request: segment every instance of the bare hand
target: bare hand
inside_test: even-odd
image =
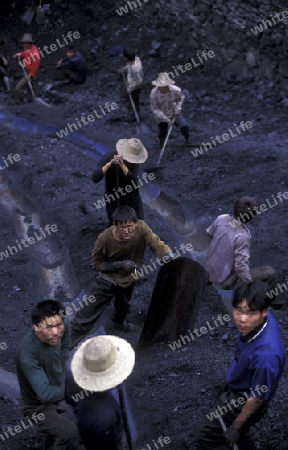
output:
[[[13,55],[13,58],[16,58],[21,56],[20,53],[17,53]]]
[[[120,166],[120,168],[123,163],[123,157],[117,154],[118,155],[114,155],[113,159],[111,161],[112,164],[115,164]]]

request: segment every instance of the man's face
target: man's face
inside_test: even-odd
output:
[[[26,49],[26,51],[32,48],[32,44],[28,43],[23,43],[23,47],[25,51]]]
[[[163,87],[160,87],[158,88],[161,94],[163,94],[163,95],[169,92],[169,87],[167,86]]]
[[[70,60],[75,54],[75,53],[70,51],[68,51],[67,50],[66,55]]]
[[[239,332],[244,336],[262,324],[264,320],[267,315],[267,309],[262,311],[263,312],[257,311],[250,311],[247,300],[243,299],[233,310],[233,316],[234,322]]]
[[[47,317],[37,325],[32,326],[35,333],[39,340],[43,343],[53,346],[57,345],[61,340],[63,336],[65,330],[65,326],[61,315],[54,315],[56,316]]]
[[[137,227],[137,221],[136,223],[132,221],[129,221],[125,223],[118,223],[115,227],[115,234],[117,238],[118,239],[122,241],[128,241],[132,239],[135,233],[136,225]]]

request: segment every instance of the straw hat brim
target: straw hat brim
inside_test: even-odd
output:
[[[148,157],[148,153],[146,149],[142,143],[142,146],[141,153],[137,155],[134,155],[129,152],[129,145],[127,145],[129,139],[121,139],[117,142],[116,147],[117,153],[121,156],[128,162],[136,164],[144,163],[147,159]]]
[[[135,352],[129,343],[123,339],[110,335],[105,335],[100,337],[108,339],[116,348],[116,359],[113,365],[107,370],[100,372],[93,372],[85,367],[84,358],[84,351],[87,344],[95,338],[88,339],[82,344],[80,346],[75,353],[71,363],[71,369],[75,381],[81,388],[95,392],[101,392],[115,387],[124,381],[132,372],[135,362]]]
[[[157,80],[152,81],[152,85],[156,86],[157,87],[164,87],[168,86],[176,84],[175,83],[175,81],[170,79],[166,79],[166,81],[160,80],[157,79]]]

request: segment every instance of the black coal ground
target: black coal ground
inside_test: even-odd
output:
[[[184,107],[184,115],[190,118],[191,140],[197,143],[206,142],[243,120],[253,122],[253,128],[196,158],[185,148],[180,146],[182,139],[177,128],[173,133],[163,157],[161,188],[168,194],[185,205],[194,217],[202,218],[204,228],[218,213],[231,212],[235,198],[241,195],[254,195],[260,203],[272,202],[272,196],[287,190],[287,160],[285,152],[288,139],[285,109],[270,86],[263,81],[230,83],[220,67],[214,65],[179,77],[178,84],[190,93]],[[206,414],[217,407],[219,387],[223,384],[225,370],[233,356],[234,329],[227,324],[174,351],[165,343],[153,346],[137,357],[135,369],[127,383],[139,434],[137,448],[145,449],[161,436],[169,436],[171,442],[168,447],[174,450],[193,449],[194,438]],[[103,196],[103,185],[95,185],[88,179],[96,162],[82,155],[79,147],[53,136],[30,135],[0,127],[2,157],[14,152],[21,154],[21,161],[6,169],[14,183],[40,206],[48,222],[59,226],[59,234],[69,250],[72,263],[81,288],[87,289],[93,279],[88,260],[97,234],[107,226],[105,209],[96,211],[93,202]],[[114,149],[117,139],[135,136],[135,124],[122,120],[126,110],[120,103],[121,79],[100,67],[73,96],[70,86],[61,92],[68,94],[65,99],[46,98],[54,104],[51,109],[31,105],[12,107],[12,98],[1,92],[1,104],[8,104],[7,110],[18,116],[37,122],[62,128],[105,102],[117,102],[119,107],[112,116],[99,119],[79,131],[83,134]],[[32,307],[41,297],[34,265],[27,253],[20,252],[1,262],[2,313],[0,321],[0,342],[7,342],[8,348],[1,351],[1,367],[15,372],[15,354],[19,341],[29,329],[29,313]],[[279,282],[284,282],[287,275],[287,200],[264,212],[251,224],[252,240],[251,265],[270,264],[276,268]],[[287,450],[287,370],[268,414],[259,429],[258,442],[262,449]],[[138,331],[127,335],[121,335],[136,345],[141,331],[156,277],[155,272],[141,280],[134,294],[130,321],[138,326]],[[151,166],[156,161],[159,153],[156,137],[156,127],[149,111],[148,97],[151,86],[147,82],[142,93],[142,116],[151,130],[151,135],[139,135],[149,152]],[[195,327],[198,328],[225,311],[213,288],[208,288],[202,300]],[[176,237],[161,217],[145,206],[145,221],[172,247],[179,245]],[[3,394],[0,399],[1,429],[17,425],[22,418],[15,403]],[[12,219],[1,205],[1,250],[14,243],[17,237]],[[30,447],[34,432],[27,430],[0,443],[0,449],[22,450]],[[158,71],[158,61],[162,68],[173,66],[173,61],[149,59],[142,48],[144,64],[150,62],[147,78],[153,79]],[[279,323],[286,345],[288,341],[287,304],[280,311],[273,312]],[[103,61],[116,66],[121,62],[116,59]],[[153,256],[148,251],[144,262],[148,263]],[[41,81],[49,81],[45,72]],[[85,54],[85,42],[80,46]],[[288,300],[285,291],[281,299]]]

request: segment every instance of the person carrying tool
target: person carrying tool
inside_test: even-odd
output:
[[[68,408],[64,400],[65,396],[65,362],[69,355],[70,337],[70,326],[61,303],[53,300],[44,300],[36,305],[31,313],[32,329],[20,343],[16,358],[16,366],[17,376],[20,387],[21,396],[19,405],[21,412],[26,416],[37,417],[38,449],[48,448],[48,443],[55,442],[58,449],[75,450],[83,450],[77,427],[67,418],[61,415]]]
[[[92,174],[91,179],[93,182],[98,183],[105,177],[105,191],[104,200],[99,202],[106,206],[107,216],[112,226],[112,216],[115,210],[118,206],[125,205],[129,206],[135,209],[138,218],[142,220],[144,219],[143,207],[138,184],[139,164],[143,163],[147,160],[148,156],[147,150],[139,139],[133,138],[129,139],[121,139],[117,142],[116,147],[117,154],[111,152],[102,157],[97,168]],[[100,206],[95,203],[95,205],[98,209]]]
[[[273,316],[268,309],[272,302],[267,295],[267,284],[260,281],[240,282],[235,288],[232,301],[234,322],[239,332],[236,345],[235,356],[226,374],[226,385],[221,398],[221,403],[216,410],[207,415],[207,422],[199,432],[196,442],[195,450],[225,449],[225,442],[231,449],[238,445],[239,450],[255,450],[252,426],[263,418],[267,411],[271,401],[275,395],[284,370],[285,360],[285,352],[278,326]],[[220,422],[219,416],[227,428],[224,435]]]
[[[95,302],[86,305],[78,311],[71,323],[72,337],[72,347],[78,344],[92,328],[95,322],[101,315],[113,298],[115,299],[115,313],[113,319],[116,328],[121,331],[130,331],[131,327],[126,321],[126,317],[131,307],[130,303],[136,278],[136,270],[143,258],[147,246],[160,258],[175,259],[170,247],[165,244],[153,232],[144,221],[138,219],[135,210],[127,206],[121,206],[113,213],[113,225],[100,234],[96,240],[93,252],[90,260],[91,268],[98,271],[89,293],[96,298]]]
[[[175,125],[179,127],[185,138],[185,145],[190,146],[189,137],[189,128],[187,123],[181,113],[182,105],[186,96],[182,92],[180,87],[174,86],[175,82],[169,76],[167,72],[159,73],[157,80],[151,82],[156,87],[152,89],[150,96],[150,102],[152,110],[159,128],[159,134],[160,146],[162,147],[168,132],[168,128],[172,126],[173,122],[175,118]]]
[[[7,90],[10,91],[10,83],[8,71],[8,62],[4,55],[1,52],[1,50],[4,45],[4,40],[2,39],[0,39],[0,76],[3,77],[4,83],[6,87]]]
[[[126,84],[127,96],[131,95],[133,101],[135,105],[136,110],[139,115],[140,105],[140,100],[139,102],[141,87],[143,80],[144,75],[142,65],[140,58],[136,55],[134,50],[130,49],[123,49],[123,55],[126,59],[128,63],[125,67],[119,69],[119,73],[127,72],[127,80]]]
[[[135,354],[130,344],[125,340],[115,336],[107,335],[101,335],[87,340],[78,347],[73,357],[71,364],[67,371],[65,395],[67,403],[71,405],[77,418],[77,423],[81,438],[87,450],[122,450],[123,427],[127,431],[126,412],[122,408],[121,401],[122,397],[121,384],[132,372],[135,362]],[[83,389],[86,395],[83,395]]]
[[[33,101],[33,95],[31,91],[28,86],[28,82],[30,82],[35,92],[34,80],[38,71],[41,57],[38,48],[34,45],[33,41],[32,34],[28,33],[24,33],[23,38],[18,42],[23,43],[24,51],[17,53],[12,56],[15,58],[25,58],[22,62],[19,59],[19,64],[25,69],[26,73],[20,80],[16,86],[15,91],[15,101],[16,105],[21,105],[24,101],[24,89],[28,87],[28,101]]]
[[[243,196],[236,201],[234,207],[234,218],[228,214],[223,214],[217,217],[213,223],[205,230],[212,239],[206,258],[205,264],[205,268],[208,273],[210,282],[220,289],[228,290],[233,288],[240,281],[262,280],[268,283],[272,289],[275,282],[275,270],[269,266],[262,266],[252,269],[249,268],[251,234],[245,224],[254,218],[257,213],[257,203],[252,197]]]
[[[69,46],[65,57],[61,60],[57,62],[56,67],[58,69],[61,71],[64,77],[64,84],[68,84],[72,83],[77,84],[84,83],[86,79],[86,61],[82,54],[75,50],[74,46]]]

